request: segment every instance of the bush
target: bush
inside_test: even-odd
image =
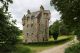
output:
[[[54,40],[57,40],[59,33],[58,32],[54,32],[53,35]]]
[[[64,43],[68,41],[72,40],[72,37],[67,37],[67,38],[54,41],[41,42],[37,42],[29,43],[28,44],[24,43],[24,45],[33,46],[38,46],[36,47],[40,46],[44,46],[43,47],[45,46],[56,45]]]
[[[73,45],[65,50],[65,53],[80,53],[80,43],[76,43],[78,44]]]

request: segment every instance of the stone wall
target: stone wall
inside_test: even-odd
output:
[[[26,42],[26,43],[30,43],[30,42],[43,42],[43,41],[47,41],[49,37],[49,19],[50,19],[50,13],[45,13],[43,9],[40,9],[40,11],[37,12],[34,12],[37,13],[38,13],[33,16],[34,13],[32,13],[28,10],[28,12],[30,13],[23,17],[22,23],[23,23],[24,42]],[[35,17],[35,15],[38,17]],[[33,17],[32,16],[33,16]]]

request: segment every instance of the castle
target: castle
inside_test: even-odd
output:
[[[25,43],[40,42],[48,41],[49,35],[49,25],[50,15],[51,15],[49,10],[45,10],[43,6],[41,4],[40,9],[40,11],[32,12],[31,13],[29,9],[27,12],[27,15],[24,15],[22,19],[23,28],[24,40]]]

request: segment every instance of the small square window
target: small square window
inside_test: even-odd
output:
[[[27,23],[27,28],[29,26]]]
[[[32,34],[33,36],[33,33]]]
[[[33,24],[31,24],[31,27],[33,27]]]
[[[27,20],[28,22],[28,17]]]
[[[28,32],[27,35],[28,37]]]

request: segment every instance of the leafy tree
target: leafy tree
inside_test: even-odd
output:
[[[60,24],[58,20],[52,24],[49,29],[49,31],[50,35],[53,35],[54,40],[57,40],[59,33],[59,28]]]
[[[69,29],[67,24],[66,26],[63,22],[62,20],[60,23],[60,35],[70,35],[72,32],[73,31]]]
[[[69,26],[70,29],[74,29],[72,30],[76,33],[77,30],[77,34],[75,34],[80,36],[80,31],[78,30],[80,27],[80,0],[51,0],[51,5],[55,7],[56,10],[60,12],[62,16],[61,17],[61,18],[65,24]]]
[[[73,30],[69,30],[68,26],[63,23],[63,21],[59,20],[55,21],[49,28],[49,32],[50,36],[53,35],[53,37],[56,37],[55,39],[57,39],[58,35],[56,34],[63,35],[70,35],[72,31]],[[56,35],[57,36],[55,36],[55,35]]]
[[[76,43],[78,44],[74,44],[69,47],[65,49],[65,53],[80,53],[80,43]]]
[[[74,33],[75,34],[77,35],[79,40],[80,40],[80,0],[51,0],[51,5],[54,5],[56,10],[60,12],[61,14],[61,18],[66,25],[68,25],[69,29],[71,29]],[[75,45],[67,49],[66,49],[65,53],[80,53],[79,49],[80,51],[80,44],[76,45]]]
[[[12,21],[10,21],[11,16],[8,12],[8,7],[9,3],[12,3],[12,0],[0,0],[0,1],[2,5],[1,7],[0,5],[0,53],[11,53],[11,52],[15,47],[15,46],[19,39],[18,40],[19,33],[20,35],[20,31],[14,24],[16,23]]]

